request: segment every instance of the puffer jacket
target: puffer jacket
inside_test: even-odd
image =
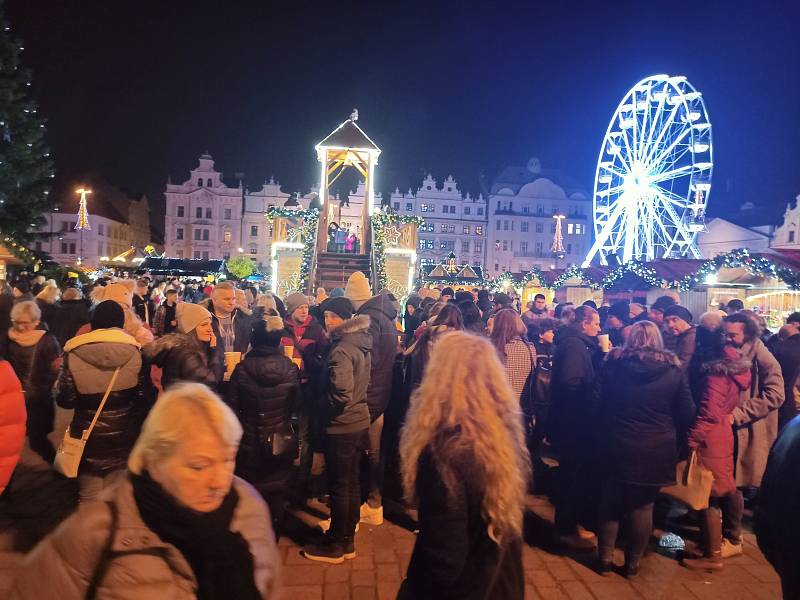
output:
[[[281,348],[257,347],[252,349],[236,367],[231,377],[225,400],[238,416],[243,428],[243,434],[237,458],[237,471],[249,481],[260,482],[266,479],[276,484],[281,480],[288,482],[293,457],[289,451],[286,456],[274,456],[269,439],[272,434],[292,435],[291,414],[300,401],[300,380],[298,367],[285,356]]]
[[[53,331],[62,346],[70,339],[75,336],[80,328],[91,321],[88,307],[83,299],[77,299],[75,300],[61,300],[60,305],[59,321],[55,325]]]
[[[366,396],[370,378],[371,352],[372,339],[368,332],[370,320],[366,315],[357,315],[330,332],[332,344],[326,363],[326,385],[325,398],[330,416],[327,427],[327,433],[332,434],[354,433],[369,427],[369,412],[366,401]]]
[[[19,459],[24,442],[26,430],[26,413],[24,396],[21,384],[10,364],[6,361],[0,361],[0,496],[4,491]]]
[[[175,332],[157,339],[145,347],[143,353],[146,360],[156,366],[162,369],[161,386],[165,390],[173,383],[181,381],[202,383],[215,390],[223,378],[225,370],[224,353],[218,338],[217,348],[211,348],[209,344],[200,342],[196,337],[194,333],[186,334]]]
[[[697,451],[699,462],[714,474],[712,497],[720,497],[736,491],[734,476],[734,438],[729,416],[738,405],[740,392],[749,388],[751,375],[748,363],[741,359],[737,351],[730,347],[726,347],[723,359],[704,362],[700,368],[702,378],[696,394],[697,412],[697,419],[688,434],[688,445],[691,450]]]
[[[16,576],[9,600],[87,598],[89,582],[103,570],[94,595],[95,600],[140,600],[146,598],[161,598],[173,600],[191,600],[196,598],[197,582],[189,563],[175,546],[162,541],[143,521],[136,503],[130,478],[126,477],[104,491],[99,501],[84,504],[26,556]],[[247,542],[253,558],[255,583],[265,600],[278,597],[281,560],[278,554],[267,508],[255,490],[240,478],[234,478],[233,485],[240,497],[231,524],[231,530],[239,532]]]
[[[623,348],[612,350],[602,371],[597,421],[594,425],[598,440],[597,455],[600,460],[600,468],[607,479],[628,484],[659,487],[674,484],[678,454],[678,442],[694,421],[695,408],[687,378],[676,356],[668,351]]]
[[[98,329],[72,339],[66,344],[64,358],[55,389],[56,401],[62,408],[75,409],[69,431],[72,437],[80,438],[84,430],[88,428],[118,367],[119,373],[106,403],[86,444],[78,472],[102,475],[125,468],[128,456],[138,436],[141,425],[148,408],[144,393],[144,374],[139,343],[121,330],[115,329]]]
[[[370,382],[367,392],[367,401],[371,422],[384,413],[391,397],[394,362],[399,350],[399,333],[395,325],[398,312],[394,298],[386,294],[378,294],[367,301],[357,310],[357,315],[367,315],[370,320],[369,331],[372,341]]]

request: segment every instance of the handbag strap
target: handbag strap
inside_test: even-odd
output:
[[[83,433],[83,439],[88,439],[101,413],[113,387],[115,383],[121,367],[117,367],[114,372],[107,388],[89,427]]]

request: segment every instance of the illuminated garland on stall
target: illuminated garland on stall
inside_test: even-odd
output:
[[[579,279],[593,289],[601,289],[601,283],[595,280],[582,268],[573,265],[569,267],[551,283],[549,287],[554,290],[560,288],[570,279]]]
[[[800,273],[788,267],[781,265],[777,265],[765,257],[753,257],[747,248],[741,248],[705,261],[698,270],[675,281],[672,285],[683,291],[692,289],[698,285],[707,284],[706,280],[708,276],[716,275],[722,268],[745,268],[750,275],[772,278],[781,280],[791,289],[795,290],[800,289]]]
[[[632,260],[614,269],[604,277],[600,285],[604,289],[610,289],[627,274],[632,273],[638,276],[653,288],[665,288],[669,287],[669,282],[659,276],[655,270],[651,266],[639,261]]]
[[[309,282],[311,265],[315,251],[317,227],[320,212],[318,208],[313,208],[306,210],[295,210],[274,206],[268,209],[266,215],[269,222],[272,223],[275,218],[298,219],[302,221],[300,228],[300,236],[304,245],[303,249],[298,281],[299,285],[299,291],[304,291],[307,287]],[[276,277],[278,273],[272,273],[271,277]]]
[[[387,212],[377,211],[373,214],[371,221],[372,233],[372,255],[373,253],[378,285],[381,290],[387,286],[388,280],[385,269],[385,257],[384,253],[386,240],[385,235],[386,228],[396,223],[407,224],[412,224],[420,228],[425,222],[423,218],[415,215],[399,215]]]
[[[10,237],[4,237],[3,240],[4,244],[9,250],[13,254],[22,261],[33,261],[37,258],[33,251],[26,247],[21,243]]]

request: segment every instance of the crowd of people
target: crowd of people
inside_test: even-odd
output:
[[[758,541],[783,580],[786,598],[798,597],[800,582],[791,536],[800,495],[795,475],[800,452],[800,314],[793,314],[776,334],[769,332],[760,316],[733,300],[725,308],[694,315],[670,293],[647,305],[624,302],[549,305],[541,293],[523,308],[514,295],[482,289],[422,288],[399,300],[386,288],[375,294],[363,272],[354,272],[344,288],[280,296],[227,282],[210,285],[169,280],[103,280],[82,289],[22,276],[0,292],[0,494],[14,494],[13,472],[26,435],[31,449],[49,463],[59,463],[51,439],[56,405],[73,411],[67,436],[86,439],[78,471],[79,509],[26,557],[14,585],[13,598],[49,598],[66,589],[76,597],[268,598],[281,586],[276,540],[285,531],[287,509],[304,510],[312,498],[329,503],[330,514],[301,552],[309,560],[336,564],[355,557],[358,524],[382,525],[385,493],[416,509],[418,535],[399,598],[523,598],[524,584],[521,557],[526,493],[548,493],[555,506],[555,542],[566,551],[596,552],[596,570],[603,575],[619,567],[627,577],[636,577],[651,537],[663,489],[675,485],[678,461],[689,460],[714,474],[707,507],[688,515],[699,523],[698,553],[679,556],[685,568],[715,570],[744,551],[742,524],[746,500],[755,507]],[[620,529],[624,532],[624,565],[613,565]]]

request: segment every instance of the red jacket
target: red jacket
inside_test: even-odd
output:
[[[705,375],[698,402],[697,420],[689,431],[688,444],[690,449],[696,450],[700,464],[713,472],[714,478],[712,489],[712,497],[719,497],[734,492],[736,488],[734,477],[734,446],[733,431],[729,416],[738,404],[740,391],[746,389],[750,386],[751,373],[747,362],[742,360],[736,350],[726,346],[724,359],[704,363],[702,369]]]
[[[0,495],[4,491],[18,462],[25,438],[27,414],[21,384],[9,362],[2,360],[0,364]]]
[[[281,341],[282,346],[293,348],[292,354],[289,358],[300,359],[301,382],[307,382],[309,378],[308,367],[312,369],[317,368],[319,362],[316,357],[325,355],[330,344],[325,331],[319,323],[309,314],[303,324],[296,324],[291,317],[287,317],[284,322],[286,334]]]

